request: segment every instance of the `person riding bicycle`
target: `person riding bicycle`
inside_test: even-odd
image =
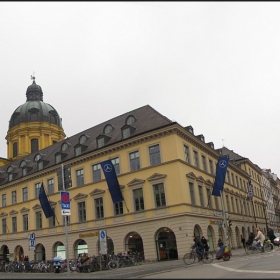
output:
[[[206,238],[203,236],[202,235],[201,240],[202,245],[203,243],[204,249],[206,252],[209,251],[209,246],[207,242],[208,242]]]
[[[199,237],[196,237],[194,234],[193,239],[194,243],[195,242],[193,246],[192,247],[193,249],[196,248],[196,252],[198,256],[198,260],[199,262],[202,258],[202,253],[204,249],[204,247]]]
[[[259,228],[256,228],[257,235],[255,236],[254,240],[260,241],[261,247],[262,248],[261,252],[264,252],[264,247],[263,245],[265,240],[265,236],[263,234],[260,230]]]

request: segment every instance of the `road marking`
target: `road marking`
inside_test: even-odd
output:
[[[276,274],[276,273],[280,274],[280,271],[260,271],[256,270],[252,271],[237,269],[226,267],[224,267],[218,264],[212,264],[212,266],[218,267],[218,268],[226,270],[233,272],[248,273],[255,273],[272,274]]]

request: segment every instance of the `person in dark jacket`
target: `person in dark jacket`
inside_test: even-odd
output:
[[[199,262],[202,258],[202,253],[204,248],[202,242],[199,240],[201,239],[195,236],[193,236],[194,246],[193,244],[192,248],[196,248],[196,252],[198,256],[198,260]]]
[[[248,241],[247,242],[246,241],[247,245],[251,245],[252,244],[255,237],[255,234],[252,232],[250,232]]]
[[[243,245],[243,249],[244,248],[246,247],[245,242],[246,241],[244,237],[241,235],[241,241]]]
[[[271,243],[279,247],[279,244],[276,244],[274,241],[274,240],[276,237],[274,234],[273,228],[272,230],[271,227],[268,231],[268,238],[270,239]]]
[[[208,242],[206,238],[203,236],[201,237],[201,241],[204,247],[204,249],[206,252],[209,251],[209,247],[207,242]]]

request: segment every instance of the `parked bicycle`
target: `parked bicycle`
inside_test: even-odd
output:
[[[191,249],[190,253],[186,253],[183,257],[183,259],[184,263],[188,265],[192,264],[197,260],[199,260],[198,256],[196,252],[195,248],[191,248]],[[213,252],[209,251],[207,252],[202,252],[202,261],[205,263],[211,263],[213,261],[214,257]]]

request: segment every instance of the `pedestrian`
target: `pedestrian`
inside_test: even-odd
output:
[[[218,240],[218,247],[220,248],[224,245],[222,239],[220,237]]]
[[[203,236],[201,237],[201,241],[204,247],[204,249],[206,252],[209,251],[209,246],[207,242],[208,242],[206,238]]]
[[[245,243],[245,239],[241,234],[241,241],[243,245],[243,249],[244,248],[246,247]]]
[[[255,236],[254,240],[259,240],[260,242],[262,251],[260,252],[264,252],[264,248],[263,245],[265,240],[265,236],[263,234],[260,230],[259,228],[256,228],[257,235]]]
[[[246,243],[247,245],[251,245],[252,244],[255,237],[255,235],[252,230],[249,235],[248,241]]]
[[[201,261],[202,259],[202,253],[204,248],[202,242],[201,244],[200,238],[195,236],[194,234],[193,237],[193,241],[195,242],[193,246],[191,247],[196,249],[197,257],[198,255],[198,261]]]

